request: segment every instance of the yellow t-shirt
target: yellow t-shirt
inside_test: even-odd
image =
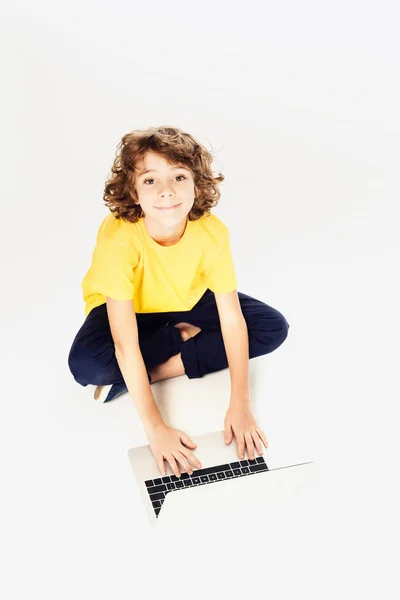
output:
[[[188,220],[183,236],[176,244],[169,246],[161,246],[148,234],[143,217],[133,224],[116,218],[112,213],[104,218],[99,227],[91,265],[81,284],[85,306],[84,310],[86,317],[92,309],[106,302],[106,296],[118,300],[133,299],[135,313],[190,311],[208,289],[216,293],[226,293],[237,289],[237,281],[231,251],[229,229],[215,214],[207,213],[195,221]]]

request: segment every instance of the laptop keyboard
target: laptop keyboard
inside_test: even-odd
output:
[[[235,462],[198,469],[194,469],[191,475],[185,472],[178,478],[174,475],[166,476],[152,480],[146,480],[145,484],[157,518],[167,493],[184,488],[214,483],[230,478],[230,479],[254,474],[268,470],[268,468],[263,457],[259,456],[252,460],[242,460]]]

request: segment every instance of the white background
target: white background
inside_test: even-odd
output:
[[[18,2],[2,9],[2,188],[1,201],[2,458],[1,533],[4,598],[86,598],[184,597],[348,598],[363,595],[397,598],[392,579],[398,535],[398,427],[399,251],[398,232],[400,111],[398,9],[393,2],[143,2],[70,0],[66,2]],[[229,226],[239,289],[282,311],[290,325],[289,337],[275,353],[251,361],[252,404],[271,445],[290,447],[294,455],[317,461],[320,482],[312,494],[300,496],[269,520],[267,512],[247,527],[245,511],[230,528],[184,527],[166,535],[149,528],[125,450],[147,442],[129,394],[102,406],[93,402],[93,386],[80,387],[67,368],[68,351],[84,319],[80,283],[89,266],[98,226],[108,211],[101,198],[119,141],[126,132],[156,125],[173,125],[193,134],[214,153],[214,170],[225,174],[220,203],[213,211]],[[173,425],[195,435],[222,428],[229,397],[229,371],[194,382],[184,376],[151,386],[164,415],[175,402]],[[216,393],[215,380],[227,395]]]

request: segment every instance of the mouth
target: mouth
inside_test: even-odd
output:
[[[157,209],[163,211],[171,211],[175,209],[181,205],[181,203],[180,203],[170,207],[154,207]]]

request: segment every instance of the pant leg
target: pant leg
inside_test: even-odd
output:
[[[188,378],[199,378],[209,373],[215,372],[229,367],[221,330],[218,312],[214,294],[208,289],[206,293],[194,308],[186,313],[179,313],[179,318],[203,329],[195,336],[182,343],[181,356]],[[279,311],[263,302],[238,291],[239,299],[244,318],[247,324],[249,341],[249,359],[274,352],[283,343],[288,334],[289,324]]]
[[[221,330],[218,312],[213,292],[208,289],[195,306],[189,311],[144,314],[137,313],[139,344],[150,382],[149,369],[166,361],[172,356],[180,352],[186,375],[189,379],[202,377],[206,374],[227,368],[228,363]],[[115,351],[105,303],[90,312],[74,340],[68,358],[69,367],[76,381],[84,386],[115,384],[107,397],[107,401],[127,391],[127,388],[115,357]],[[249,340],[249,359],[272,352],[283,343],[288,334],[289,324],[281,313],[270,306],[243,293],[238,292],[241,308],[248,328]],[[172,326],[179,322],[188,322],[203,329],[200,333],[184,342],[178,329]]]
[[[96,385],[123,384],[119,389],[120,394],[127,390],[122,374],[115,356],[115,349],[108,318],[106,304],[101,304],[90,312],[74,339],[68,358],[68,365],[75,380],[83,386],[90,384]],[[137,320],[139,344],[150,382],[151,378],[149,372],[153,367],[164,362],[174,355],[179,353],[183,342],[179,330],[171,326],[166,327],[165,313],[136,313]]]

